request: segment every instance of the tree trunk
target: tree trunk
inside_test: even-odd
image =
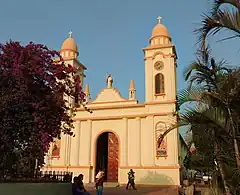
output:
[[[236,138],[236,131],[234,125],[232,114],[230,109],[228,106],[227,110],[228,108],[228,112],[229,116],[232,129],[233,139],[234,143],[235,155],[236,159],[237,167],[240,168],[240,163],[239,154],[239,150]]]
[[[225,194],[227,195],[231,195],[230,190],[225,179],[225,173],[224,175],[223,165],[222,163],[218,158],[219,149],[217,144],[215,140],[215,147],[214,154],[215,152],[217,166],[219,170],[223,183],[225,191]],[[215,131],[214,134],[215,136]]]
[[[237,140],[238,139],[234,138],[234,146],[236,159],[237,163],[237,167],[240,168],[240,165],[239,152]]]
[[[224,173],[223,166],[222,161],[221,163],[218,159],[217,162],[220,174],[222,178],[225,191],[225,194],[227,195],[231,195],[230,190],[225,179],[225,174]]]

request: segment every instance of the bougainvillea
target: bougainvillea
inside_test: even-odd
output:
[[[50,50],[45,46],[39,44],[35,44],[31,42],[27,45],[23,46],[18,42],[11,41],[0,45],[0,123],[0,153],[4,154],[0,160],[0,167],[5,168],[9,166],[13,167],[13,156],[15,156],[19,161],[29,156],[32,160],[22,162],[33,164],[33,160],[38,159],[41,164],[44,162],[44,155],[48,150],[53,138],[60,137],[61,132],[72,135],[72,110],[67,101],[70,97],[72,103],[76,103],[83,102],[85,94],[82,91],[79,77],[75,76],[76,70],[70,65],[64,64],[58,52]],[[56,58],[61,59],[56,62]]]

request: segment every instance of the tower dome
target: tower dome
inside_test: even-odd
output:
[[[152,34],[151,38],[152,38],[159,36],[163,36],[171,38],[170,37],[169,33],[166,27],[162,24],[158,23],[154,28],[152,32]]]
[[[151,45],[168,44],[170,44],[171,40],[170,34],[169,33],[166,27],[162,24],[161,23],[161,18],[160,16],[156,19],[158,19],[158,24],[153,28],[152,33],[152,34],[149,41]]]
[[[76,43],[72,37],[67,38],[65,41],[64,41],[62,45],[61,50],[70,50],[76,52],[78,52],[78,48]]]
[[[77,58],[78,54],[79,54],[78,51],[78,47],[75,41],[72,37],[72,32],[69,32],[69,37],[63,42],[60,52],[63,58]]]

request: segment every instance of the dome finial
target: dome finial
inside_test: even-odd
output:
[[[70,29],[69,34],[70,39],[72,36],[72,31]]]
[[[158,16],[157,18],[158,22],[159,25],[161,22],[162,17]]]

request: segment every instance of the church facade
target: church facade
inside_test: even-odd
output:
[[[179,133],[177,129],[168,134],[159,147],[158,144],[158,138],[170,125],[176,123],[176,64],[177,56],[175,47],[171,42],[171,38],[166,27],[159,21],[152,31],[148,46],[143,49],[144,54],[145,88],[145,102],[140,104],[136,98],[136,91],[133,80],[129,81],[129,98],[122,97],[118,89],[114,88],[114,81],[111,75],[108,75],[106,79],[106,87],[100,91],[95,100],[90,100],[90,93],[88,84],[85,89],[87,99],[87,106],[93,113],[87,112],[83,107],[77,108],[76,116],[74,116],[74,127],[73,131],[75,136],[62,135],[60,140],[55,140],[52,144],[46,159],[46,164],[43,170],[54,171],[71,171],[75,175],[84,174],[84,182],[89,183],[94,182],[95,175],[99,169],[105,168],[107,182],[117,182],[121,184],[127,183],[127,172],[131,169],[135,170],[136,184],[155,185],[166,185],[177,186],[180,184],[179,161]],[[84,72],[86,68],[78,59],[78,48],[73,38],[71,36],[63,42],[60,54],[66,62],[78,68],[78,73],[83,84],[85,75]]]

